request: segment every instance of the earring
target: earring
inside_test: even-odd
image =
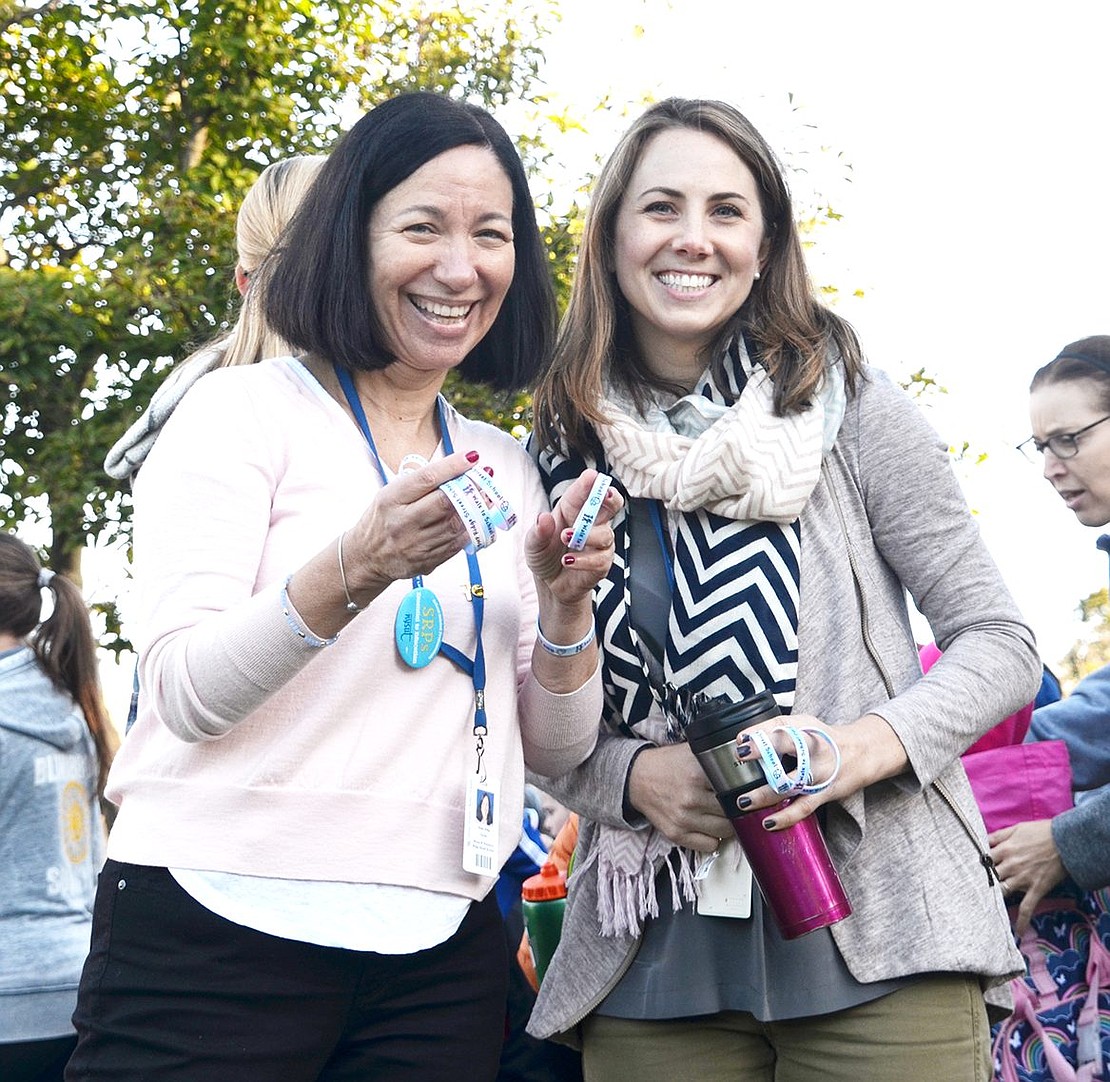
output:
[[[759,280],[761,276],[760,272],[761,271],[757,270],[754,273],[754,280]]]

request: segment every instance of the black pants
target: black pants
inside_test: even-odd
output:
[[[64,1075],[68,1082],[349,1082],[458,1082],[461,1064],[468,1080],[494,1079],[504,1030],[507,962],[504,934],[494,895],[472,906],[457,933],[444,944],[415,954],[394,956],[317,946],[272,936],[228,922],[194,901],[165,869],[107,862],[98,884],[90,952],[82,977],[74,1020],[80,1040]]]
[[[0,1043],[0,1081],[5,1082],[61,1082],[66,1063],[76,1042],[75,1036],[9,1043]]]

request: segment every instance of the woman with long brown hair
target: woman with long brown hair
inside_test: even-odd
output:
[[[560,947],[544,977],[530,1030],[581,1041],[586,1080],[688,1078],[777,1082],[812,1079],[888,1082],[915,1077],[976,1082],[990,1076],[985,988],[1001,984],[1022,965],[1009,936],[1001,892],[986,870],[986,837],[957,756],[987,728],[1031,697],[1041,668],[1032,641],[970,519],[943,446],[910,400],[882,373],[866,366],[854,330],[813,296],[783,172],[763,138],[742,114],[723,102],[670,99],[654,104],[630,127],[600,174],[587,217],[571,301],[535,404],[540,469],[553,500],[589,465],[610,474],[626,502],[613,521],[616,556],[594,595],[606,704],[595,752],[568,776],[537,782],[581,817]],[[724,810],[685,739],[686,706],[695,695],[741,700],[768,694],[808,742],[816,782],[772,815],[781,794],[762,784]],[[810,814],[822,824],[853,913],[794,939],[780,930],[739,860],[730,820],[757,828],[769,847]],[[929,620],[945,655],[923,678],[906,607],[907,592]],[[732,756],[746,766],[778,719],[742,733]]]

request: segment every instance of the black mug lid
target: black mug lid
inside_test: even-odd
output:
[[[694,708],[692,717],[685,730],[687,741],[695,752],[714,747],[735,736],[738,732],[762,719],[779,716],[781,712],[771,692],[765,691],[737,703],[722,695]]]

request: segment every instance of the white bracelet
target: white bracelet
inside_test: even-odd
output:
[[[588,648],[594,641],[596,634],[596,629],[592,626],[587,635],[577,642],[570,645],[560,645],[552,642],[545,637],[537,619],[537,634],[538,642],[545,651],[557,657],[568,657],[576,655]]]
[[[307,626],[300,615],[294,607],[288,593],[288,586],[291,581],[292,574],[285,581],[281,594],[281,610],[291,631],[304,641],[305,645],[314,649],[326,647],[332,645],[338,641],[338,635],[325,639],[315,635]]]

